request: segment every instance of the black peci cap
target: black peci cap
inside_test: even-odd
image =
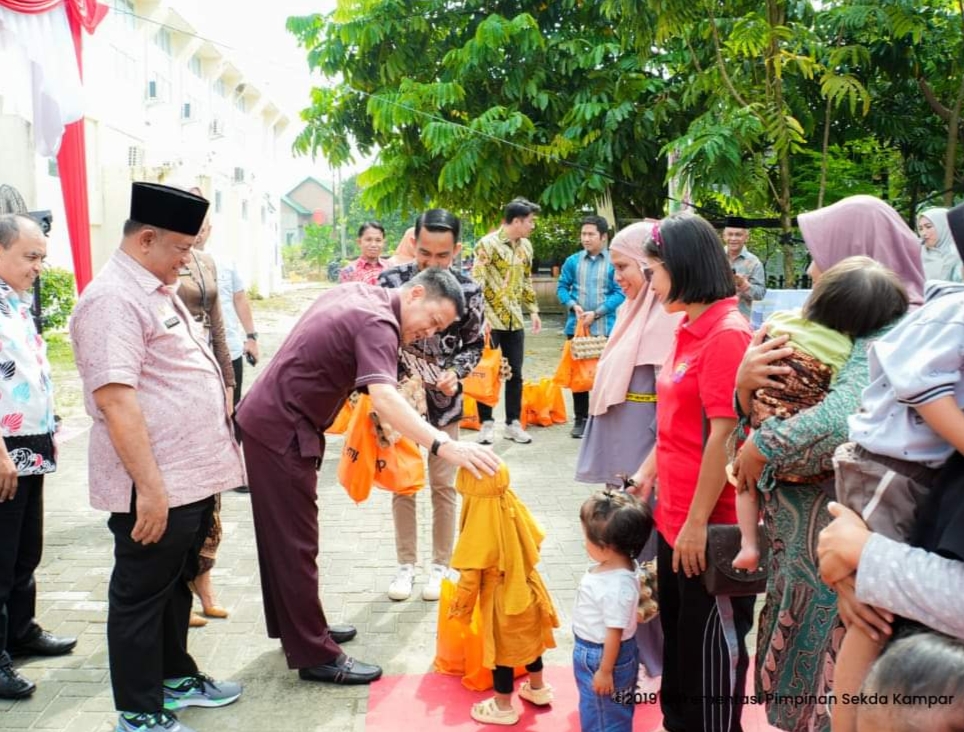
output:
[[[155,183],[135,182],[132,186],[131,196],[130,219],[139,223],[188,235],[196,235],[200,230],[209,206],[207,199],[179,189]]]
[[[724,222],[724,228],[734,228],[747,229],[749,228],[747,219],[741,216],[737,216],[727,216]]]

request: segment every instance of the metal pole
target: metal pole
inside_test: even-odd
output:
[[[347,259],[346,232],[346,213],[344,207],[344,196],[341,178],[341,172],[340,167],[336,170],[337,187],[337,194],[339,214],[338,220],[342,260]]]

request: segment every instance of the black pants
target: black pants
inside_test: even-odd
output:
[[[661,534],[658,538],[657,565],[660,611],[659,615],[664,637],[661,706],[664,718],[663,726],[669,732],[740,732],[748,662],[745,639],[753,623],[754,597],[715,597],[708,595],[699,576],[687,578],[683,570],[675,574],[672,569],[672,549]]]
[[[493,671],[493,684],[495,692],[502,694],[512,694],[514,687],[514,668],[509,666],[501,666],[497,665]],[[525,665],[526,670],[531,673],[539,672],[543,670],[543,664],[542,657],[538,656],[532,663]]]
[[[524,354],[524,329],[514,330],[493,330],[491,332],[491,346],[501,348],[502,356],[507,359],[512,371],[512,377],[505,382],[504,397],[505,401],[506,425],[520,418],[523,380],[522,370]],[[493,408],[480,403],[478,403],[480,421],[491,421]]]
[[[43,475],[19,476],[16,494],[13,498],[0,504],[0,651],[8,650],[11,646],[32,640],[41,630],[34,620],[36,605],[36,587],[34,573],[41,560],[43,540]]]
[[[170,509],[166,531],[159,542],[145,546],[132,540],[130,534],[136,522],[136,506],[132,497],[131,513],[112,513],[107,523],[115,542],[115,562],[109,585],[109,606],[107,624],[108,647],[112,686],[116,708],[120,711],[134,713],[156,713],[163,709],[163,679],[194,675],[199,670],[187,650],[187,638],[192,599],[187,583],[197,575],[199,552],[210,527],[214,505],[212,498]]]
[[[242,389],[244,354],[232,361],[235,384],[233,391],[233,402],[234,412],[232,417],[235,439],[240,444],[242,440],[242,434],[239,426],[235,418],[237,407],[242,395]]]
[[[572,392],[573,410],[574,420],[587,420],[589,409],[589,391],[585,392]],[[567,335],[567,340],[570,340],[575,336],[571,335]]]

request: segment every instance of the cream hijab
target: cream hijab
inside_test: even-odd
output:
[[[947,218],[948,209],[939,207],[925,210],[917,217],[927,219],[933,226],[937,235],[937,241],[933,248],[923,245],[921,251],[924,270],[926,279],[931,280],[959,281],[961,274],[961,258],[953,240]]]
[[[668,315],[651,289],[644,284],[644,289],[632,300],[626,299],[617,311],[616,322],[598,364],[594,385],[590,395],[590,415],[597,416],[603,414],[611,407],[624,402],[636,365],[662,366],[673,344],[676,329],[681,319],[680,314]],[[610,251],[617,251],[633,260],[642,269],[645,265],[644,246],[651,237],[655,221],[644,221],[629,225],[616,234],[610,246]]]

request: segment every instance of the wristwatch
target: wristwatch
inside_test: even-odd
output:
[[[255,341],[259,340],[258,339],[258,333],[256,332],[251,332],[246,334],[246,338]]]
[[[430,454],[434,456],[438,456],[438,452],[441,446],[450,442],[451,442],[451,438],[447,434],[441,433],[441,437],[434,440],[430,448]]]

